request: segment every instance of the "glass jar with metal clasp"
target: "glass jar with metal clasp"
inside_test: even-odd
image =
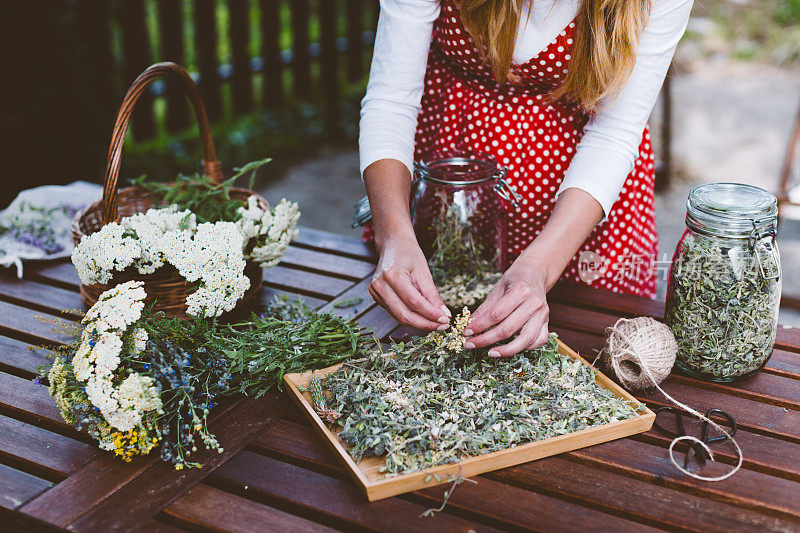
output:
[[[694,187],[690,192],[687,203],[686,229],[676,248],[670,272],[665,313],[665,321],[675,335],[678,345],[676,365],[685,372],[696,377],[713,381],[729,381],[753,374],[765,365],[772,353],[775,340],[782,281],[780,255],[775,241],[778,211],[776,197],[769,192],[754,186],[731,183],[711,183]]]
[[[414,229],[421,247],[427,258],[435,284],[447,306],[459,311],[464,306],[473,307],[483,301],[499,279],[507,263],[504,242],[507,209],[518,209],[521,198],[505,179],[507,168],[499,166],[494,157],[488,154],[450,151],[434,153],[415,165],[416,177],[411,196],[411,210]]]
[[[485,299],[508,265],[504,247],[506,216],[507,209],[518,209],[521,198],[505,179],[508,168],[497,165],[497,160],[490,154],[460,151],[444,151],[433,153],[413,166],[415,170],[410,194],[411,216],[417,239],[428,260],[434,282],[445,303],[453,310],[460,312],[462,307],[475,307]],[[372,218],[368,200],[365,196],[356,206],[352,227],[365,226]]]

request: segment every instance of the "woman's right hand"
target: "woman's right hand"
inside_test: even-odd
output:
[[[399,322],[423,330],[443,330],[448,327],[450,314],[435,286],[424,255],[414,237],[400,237],[396,236],[386,240],[379,246],[380,256],[369,290],[373,298]]]
[[[381,159],[368,166],[364,171],[364,180],[372,212],[375,236],[375,243],[379,256],[379,261],[369,288],[370,295],[399,322],[422,330],[447,329],[450,313],[436,289],[426,260],[417,242],[412,225],[409,207],[411,176],[409,169],[400,161],[393,159]]]

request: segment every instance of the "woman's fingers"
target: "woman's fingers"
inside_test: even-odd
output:
[[[465,330],[465,335],[469,336],[480,333],[492,326],[498,324],[504,320],[529,297],[531,293],[530,289],[526,284],[518,287],[510,285],[505,287],[499,286],[495,288],[484,303],[480,306],[473,315]]]
[[[522,328],[519,335],[510,342],[506,344],[495,347],[488,353],[489,357],[509,357],[526,350],[535,348],[544,344],[549,334],[547,324],[540,324],[540,318],[537,316],[528,321]]]
[[[409,274],[405,273],[401,273],[390,277],[391,273],[386,273],[387,280],[396,294],[399,296],[409,309],[427,319],[441,324],[445,324],[449,323],[449,319],[441,306],[436,306],[415,286]]]
[[[449,319],[451,313],[445,304],[434,284],[432,277],[429,271],[427,270],[423,273],[418,273],[415,275],[416,285],[419,290],[426,299],[437,308],[441,310]]]
[[[442,308],[434,305],[425,297],[415,285],[410,276],[407,272],[403,272],[395,273],[395,271],[390,270],[383,273],[383,279],[395,293],[412,312],[426,319],[437,323],[437,325],[451,322]]]
[[[548,341],[550,334],[548,326],[548,323],[544,323],[541,327],[540,332],[535,341],[525,349],[534,349],[542,346]]]
[[[522,328],[519,335],[507,344],[494,347],[488,354],[489,357],[510,357],[528,348],[528,346],[534,342],[536,336],[539,332],[533,320],[529,320]]]
[[[370,286],[370,292],[378,303],[382,305],[396,319],[401,323],[407,325],[420,329],[426,330],[443,329],[447,327],[447,323],[442,323],[437,320],[431,320],[411,309],[397,293],[392,285],[380,276],[374,280]],[[424,299],[417,290],[417,302]],[[438,315],[442,316],[442,311],[438,310]],[[411,285],[409,280],[408,284]],[[433,306],[428,302],[431,307]]]
[[[523,305],[516,308],[503,320],[491,328],[476,336],[469,338],[466,347],[483,347],[488,346],[509,338],[519,331],[531,318],[533,310],[526,305]]]
[[[368,292],[375,302],[381,307],[387,311],[389,311],[388,307],[381,296],[376,291],[371,284],[368,288]]]

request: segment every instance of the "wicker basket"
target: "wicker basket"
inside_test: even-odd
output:
[[[83,236],[96,232],[105,225],[124,217],[143,212],[155,206],[158,201],[142,188],[132,187],[117,190],[122,148],[130,117],[137,100],[153,80],[167,73],[174,73],[189,97],[198,123],[203,152],[202,170],[205,174],[218,182],[222,181],[221,163],[217,161],[206,112],[196,84],[182,67],[174,63],[157,63],[144,70],[130,87],[123,101],[116,120],[108,153],[102,200],[88,206],[76,215],[72,225],[73,242],[77,246]],[[186,317],[186,298],[190,292],[185,280],[172,265],[165,265],[152,274],[146,275],[139,274],[133,267],[115,274],[110,284],[81,285],[80,291],[84,303],[89,307],[96,302],[101,293],[119,283],[131,280],[140,280],[144,282],[149,301],[156,301],[156,308],[171,316]],[[258,296],[262,288],[262,267],[249,260],[245,268],[245,274],[251,280],[251,285],[237,305],[237,309],[243,307]],[[255,196],[262,209],[268,209],[267,201],[250,190],[234,188],[231,195],[241,197],[244,206],[249,196]]]

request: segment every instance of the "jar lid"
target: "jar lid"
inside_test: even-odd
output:
[[[687,203],[686,225],[691,229],[716,236],[730,238],[759,238],[775,234],[778,212],[776,196],[761,188],[752,185],[732,183],[709,183],[693,187],[690,191]]]
[[[442,151],[431,154],[416,165],[416,169],[422,179],[429,182],[458,187],[480,184],[497,177],[499,171],[497,161],[491,154],[461,151]]]

